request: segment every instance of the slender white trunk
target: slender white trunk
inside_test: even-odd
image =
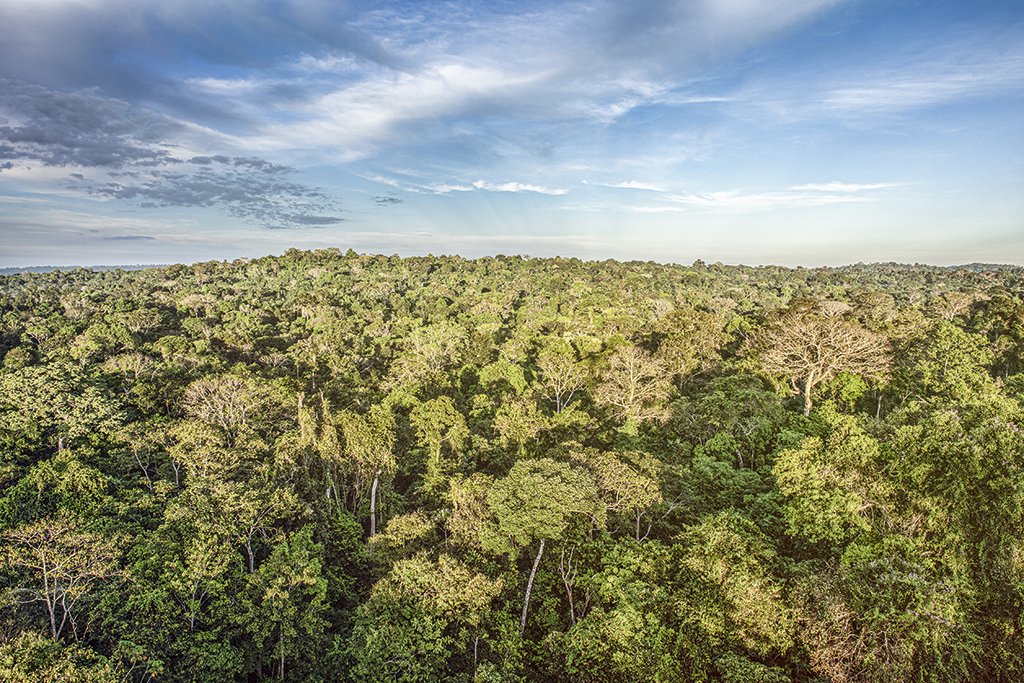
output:
[[[379,468],[375,473],[374,479],[371,487],[370,510],[370,523],[369,536],[372,538],[376,533],[376,503],[377,493],[381,471]]]
[[[526,622],[530,598],[535,577],[545,546],[545,539],[541,539],[538,552],[535,558],[527,584],[523,608],[521,617],[520,636],[524,633]]]

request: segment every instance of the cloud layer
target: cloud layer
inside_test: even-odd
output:
[[[1018,114],[1024,103],[1024,7],[1010,0],[895,4],[845,0],[715,0],[456,2],[265,0],[205,3],[179,0],[12,0],[0,4],[0,197],[37,199],[0,218],[0,248],[22,244],[70,216],[91,216],[118,228],[94,239],[127,249],[179,240],[183,252],[279,241],[247,229],[285,228],[341,243],[355,234],[407,235],[395,243],[438,246],[422,234],[450,236],[453,244],[482,244],[514,234],[579,236],[582,244],[620,243],[622,252],[638,248],[631,237],[687,249],[711,234],[725,246],[746,238],[755,225],[786,238],[813,224],[856,232],[882,243],[931,231],[930,242],[974,233],[1003,234],[1024,222],[1019,189],[1024,172],[1010,152],[1024,145]],[[156,240],[124,223],[126,216],[153,228]],[[186,238],[177,220],[194,220]]]

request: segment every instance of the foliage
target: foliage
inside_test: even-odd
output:
[[[1024,270],[959,270],[891,264],[809,269],[492,257],[385,257],[329,250],[133,271],[70,271],[0,277],[0,681],[595,681],[1016,681],[1024,679],[1024,359]]]

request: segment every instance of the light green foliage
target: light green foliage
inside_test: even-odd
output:
[[[376,584],[368,602],[360,609],[351,644],[356,662],[354,672],[359,681],[414,681],[437,680],[443,675],[445,665],[450,657],[466,663],[467,646],[487,617],[491,604],[501,589],[501,582],[489,580],[447,555],[441,555],[436,563],[420,556],[398,562],[388,576]]]
[[[270,554],[250,578],[247,594],[251,606],[246,612],[244,625],[252,637],[256,647],[267,655],[278,678],[288,680],[286,666],[288,660],[303,659],[307,665],[317,657],[327,623],[325,619],[327,585],[322,575],[322,548],[312,540],[312,528],[304,527],[275,544]]]
[[[601,503],[597,487],[589,475],[564,463],[545,458],[534,460],[523,460],[516,463],[506,477],[496,481],[487,496],[488,505],[496,519],[500,534],[508,539],[513,548],[531,546],[535,540],[561,538],[572,526],[585,528],[592,525],[601,526],[604,520],[604,507]]]
[[[436,544],[437,540],[435,532],[437,523],[419,510],[395,516],[389,520],[383,532],[369,539],[369,548],[376,558],[386,557],[392,561],[400,557],[407,557],[418,551]]]
[[[0,683],[38,683],[42,682],[91,683],[118,683],[124,679],[124,672],[119,671],[103,658],[86,647],[78,645],[64,645],[32,631],[26,631],[8,641],[0,643]]]
[[[984,338],[966,331],[947,321],[939,321],[924,336],[911,344],[898,374],[898,386],[906,393],[923,397],[934,396],[957,400],[968,399],[981,391],[991,381],[986,370],[993,361],[993,356]]]
[[[813,541],[841,542],[860,530],[869,528],[871,515],[881,512],[878,508],[885,505],[884,491],[864,473],[876,470],[882,461],[877,440],[864,432],[854,417],[839,414],[830,406],[824,406],[817,415],[822,435],[807,438],[796,448],[783,450],[778,454],[773,471],[780,490],[785,497],[784,513],[792,533]]]
[[[493,422],[495,431],[501,439],[503,445],[514,445],[520,454],[525,454],[528,444],[537,440],[541,432],[551,424],[538,409],[535,401],[528,398],[519,397],[504,403],[498,408]]]
[[[602,452],[592,449],[573,452],[570,458],[590,472],[600,492],[607,514],[625,518],[638,541],[643,533],[641,525],[643,513],[663,501],[659,483],[660,463],[649,454],[636,451],[616,453]]]
[[[790,683],[791,679],[784,669],[770,666],[754,661],[735,653],[730,652],[723,655],[716,660],[715,664],[723,683]]]
[[[494,485],[494,479],[486,474],[477,472],[466,479],[451,481],[449,496],[451,511],[447,525],[453,535],[452,539],[455,544],[500,554],[508,550],[508,541],[500,535],[497,519],[488,502],[488,496]]]
[[[734,642],[758,654],[785,653],[792,644],[792,618],[783,599],[782,583],[772,574],[778,559],[767,538],[748,520],[735,513],[725,512],[706,519],[687,534],[687,549],[681,563],[713,587],[721,604],[721,612],[700,615],[702,625],[713,636]]]
[[[441,397],[417,404],[412,410],[409,418],[420,442],[428,450],[426,483],[429,489],[440,487],[444,476],[454,468],[453,458],[461,454],[470,435],[465,419],[448,396]]]
[[[26,436],[33,449],[48,448],[58,450],[66,446],[98,441],[111,435],[125,419],[119,402],[103,390],[102,384],[71,363],[60,362],[41,366],[31,366],[0,374],[0,431],[4,432],[7,440],[18,434],[23,444]]]
[[[521,394],[526,390],[528,383],[523,368],[504,356],[500,356],[496,361],[481,368],[478,379],[483,387],[490,389],[496,388],[500,390],[505,388],[510,389],[516,394]]]
[[[692,672],[678,646],[679,635],[676,629],[670,591],[666,589],[669,554],[666,549],[657,545],[616,544],[605,553],[602,567],[586,583],[594,604],[557,644],[565,650],[566,672],[572,680],[591,681],[623,681],[648,680],[665,682],[684,679]]]

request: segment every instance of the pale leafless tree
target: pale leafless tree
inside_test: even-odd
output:
[[[758,353],[764,370],[770,374],[783,376],[787,379],[794,394],[803,395],[805,416],[811,412],[813,389],[821,383],[829,381],[842,371],[876,378],[883,376],[890,367],[889,344],[885,338],[837,315],[822,315],[817,312],[795,312],[783,316],[751,340],[751,346]]]
[[[594,395],[596,401],[611,408],[621,420],[636,422],[667,419],[668,413],[667,403],[670,392],[670,373],[660,361],[638,347],[626,345],[618,348],[612,354],[609,364]]]

